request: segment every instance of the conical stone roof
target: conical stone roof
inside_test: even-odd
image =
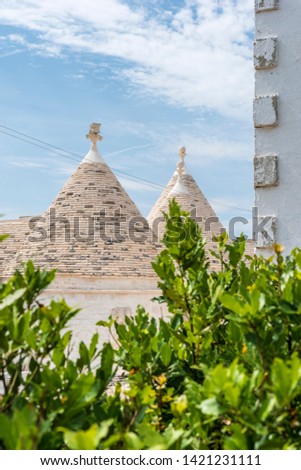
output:
[[[100,125],[92,124],[88,136],[92,141],[92,148],[75,171],[43,216],[31,222],[31,231],[16,258],[17,265],[28,259],[32,259],[36,265],[42,268],[55,268],[60,273],[95,276],[125,277],[132,276],[155,276],[151,266],[151,262],[157,254],[157,249],[153,242],[151,232],[145,219],[98,152],[96,142],[102,138],[99,134]]]
[[[24,241],[24,236],[25,234],[29,235],[28,220],[29,222],[30,217],[24,217],[14,220],[0,220],[0,235],[8,235],[8,238],[1,242],[0,243],[0,281],[4,276],[4,272],[12,272],[15,266],[15,262],[16,254],[20,249],[23,245]]]
[[[194,179],[188,172],[184,163],[184,157],[187,155],[184,147],[179,151],[180,160],[178,164],[177,169],[173,175],[152,209],[147,219],[151,228],[160,241],[164,233],[165,227],[164,219],[162,214],[168,212],[169,203],[171,199],[175,198],[176,202],[180,205],[182,209],[190,213],[192,217],[198,222],[206,239],[209,247],[213,235],[219,235],[223,227],[210,204]]]

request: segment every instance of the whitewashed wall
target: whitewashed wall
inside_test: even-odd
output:
[[[259,223],[264,216],[270,218],[266,227],[269,237],[265,237],[264,231],[258,238],[257,245],[259,252],[265,255],[270,255],[272,242],[278,242],[284,246],[287,254],[296,246],[301,246],[301,0],[256,0],[255,4],[256,14],[256,38],[254,50],[254,63],[256,70],[254,110],[255,140],[255,202],[259,210]]]
[[[59,299],[64,298],[69,305],[82,309],[70,323],[70,326],[73,332],[73,339],[74,345],[78,345],[80,341],[89,342],[93,334],[98,330],[101,344],[111,340],[108,329],[101,327],[96,327],[96,323],[102,320],[108,320],[110,315],[121,320],[127,315],[135,314],[138,304],[142,305],[151,315],[157,318],[162,317],[166,309],[161,305],[150,300],[154,297],[160,295],[160,290],[157,289],[157,283],[156,278],[132,278],[118,279],[111,277],[81,276],[57,274],[54,282],[43,296],[43,300],[47,301],[54,298]]]

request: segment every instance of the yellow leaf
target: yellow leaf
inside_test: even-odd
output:
[[[164,374],[159,375],[161,376],[154,377],[154,378],[158,385],[162,387],[162,386],[166,384],[167,380],[166,375]]]
[[[273,248],[276,254],[279,254],[283,252],[285,248],[281,245],[279,243],[275,243],[273,246]]]

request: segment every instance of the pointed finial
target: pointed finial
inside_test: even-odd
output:
[[[97,141],[102,141],[103,139],[103,138],[100,134],[100,130],[101,124],[97,123],[92,123],[90,126],[90,130],[88,134],[85,136],[89,139],[90,139],[93,145],[92,146],[93,149],[96,150],[96,147]]]
[[[177,167],[177,172],[180,178],[183,175],[185,167],[184,160],[184,159],[186,155],[186,149],[185,147],[181,147],[179,150],[179,156],[180,158]]]
[[[184,159],[186,155],[186,149],[185,147],[181,147],[179,150],[179,155],[180,159],[184,160]]]
[[[173,188],[170,192],[169,195],[171,196],[175,195],[184,194],[189,195],[190,193],[188,189],[185,184],[185,179],[182,178],[183,175],[186,174],[185,167],[184,159],[186,155],[186,148],[182,146],[179,150],[179,161],[177,165],[177,169],[176,172],[177,176],[177,180]]]

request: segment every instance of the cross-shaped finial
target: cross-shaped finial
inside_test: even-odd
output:
[[[179,156],[181,160],[185,160],[184,159],[186,155],[186,149],[185,147],[181,147],[179,150]]]
[[[179,155],[180,159],[177,166],[177,172],[180,177],[183,175],[185,166],[184,161],[185,155],[186,157],[186,149],[185,147],[181,147],[179,150]]]
[[[97,140],[98,141],[102,141],[103,139],[103,138],[100,134],[100,130],[101,124],[97,123],[93,123],[90,125],[90,129],[89,133],[85,136],[89,139],[90,139],[93,145],[92,149],[96,149]]]

